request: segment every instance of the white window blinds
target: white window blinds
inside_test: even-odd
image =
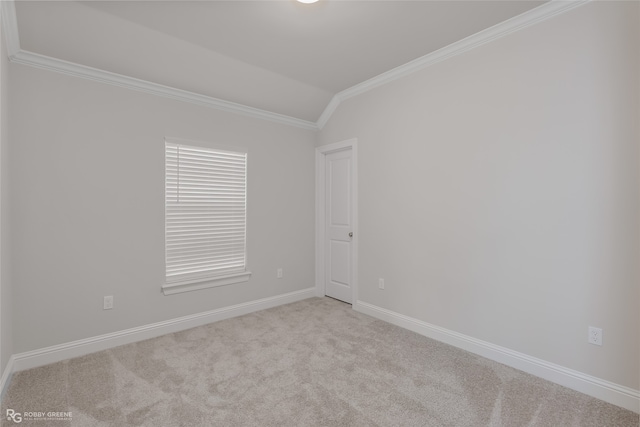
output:
[[[189,283],[244,272],[246,267],[246,170],[247,152],[237,152],[184,145],[167,140],[165,151],[165,236],[166,258],[166,283]]]

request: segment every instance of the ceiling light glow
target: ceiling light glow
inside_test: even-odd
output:
[[[317,2],[319,0],[297,0],[298,2],[306,4],[309,4]]]

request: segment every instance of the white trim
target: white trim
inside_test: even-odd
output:
[[[0,1],[0,12],[2,19],[2,23],[4,34],[6,41],[7,53],[10,58],[16,54],[20,49],[19,34],[14,0],[8,1]]]
[[[526,12],[481,31],[468,37],[353,86],[334,95],[316,123],[231,102],[105,71],[27,51],[21,50],[14,0],[1,0],[3,23],[9,56],[12,62],[28,65],[78,77],[178,100],[229,112],[314,131],[321,130],[326,124],[341,102],[370,90],[408,75],[434,64],[472,49],[588,3],[592,0],[552,0]]]
[[[235,153],[240,153],[249,154],[248,148],[242,146],[226,145],[211,141],[201,140],[188,139],[180,137],[165,136],[164,139],[165,143],[169,143],[182,145],[186,145],[199,148],[202,147],[214,149],[216,150],[227,151]]]
[[[357,301],[353,306],[355,310],[412,331],[424,336],[443,342],[539,377],[635,412],[640,414],[640,391],[620,385],[577,371],[521,353],[440,327],[361,301]]]
[[[347,149],[351,149],[352,155],[352,168],[353,172],[352,183],[352,198],[353,230],[354,236],[351,247],[352,253],[352,275],[351,279],[352,295],[352,304],[358,300],[358,243],[359,239],[358,222],[358,160],[357,137],[344,141],[326,145],[316,148],[316,269],[316,284],[315,288],[316,296],[325,296],[325,259],[324,252],[325,222],[325,169],[326,155],[330,153]]]
[[[181,282],[166,284],[162,286],[162,291],[165,296],[186,292],[240,283],[248,282],[252,273],[249,271],[238,273],[236,273],[218,277],[211,277],[194,279]]]
[[[17,354],[11,357],[14,361],[12,371],[19,371],[57,362],[99,351],[184,330],[238,316],[306,299],[314,296],[314,287],[222,308],[147,325],[107,334]]]
[[[342,98],[340,98],[340,94],[336,94],[332,98],[317,121],[316,124],[321,131],[324,127],[331,117],[342,101]]]
[[[0,401],[2,400],[8,388],[14,371],[15,358],[12,354],[0,378]]]
[[[465,38],[379,75],[352,87],[339,93],[339,98],[343,100],[353,97],[380,86],[408,75],[437,63],[475,48],[567,11],[589,2],[589,0],[553,0],[549,2]]]
[[[324,248],[324,234],[325,212],[324,205],[325,169],[324,165],[325,161],[324,156],[317,147],[315,157],[315,166],[316,178],[315,182],[316,210],[315,239],[315,295],[318,297],[324,297],[324,259],[325,255]]]
[[[392,69],[340,92],[333,97],[317,121],[317,125],[320,130],[325,126],[333,113],[343,101],[361,94],[414,73],[435,64],[535,24],[583,5],[592,0],[552,0],[535,8],[460,40],[428,54]]]
[[[311,130],[318,130],[317,125],[312,122],[228,101],[151,82],[87,66],[23,50],[19,51],[10,57],[12,62],[31,66],[72,76],[112,85],[180,101],[255,118],[262,119],[281,124]]]

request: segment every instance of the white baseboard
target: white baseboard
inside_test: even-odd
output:
[[[604,380],[499,346],[483,341],[400,314],[380,307],[360,301],[356,301],[352,308],[360,312],[412,331],[424,336],[443,342],[528,373],[629,410],[640,413],[640,391]]]
[[[152,338],[159,336],[184,330],[226,319],[302,300],[315,296],[315,287],[302,290],[200,313],[134,328],[62,344],[13,355],[2,377],[2,381],[6,381],[12,373],[23,370],[45,365],[115,347]],[[4,387],[4,382],[0,385]]]

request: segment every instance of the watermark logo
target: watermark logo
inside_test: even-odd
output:
[[[53,421],[72,420],[72,412],[47,411],[30,411],[18,412],[13,409],[6,409],[6,417],[8,421],[12,421],[15,423],[20,423],[25,420],[30,421]]]
[[[17,412],[16,412],[12,409],[7,409],[6,412],[7,420],[12,421],[15,423],[19,423],[22,422],[22,417],[21,413]]]

